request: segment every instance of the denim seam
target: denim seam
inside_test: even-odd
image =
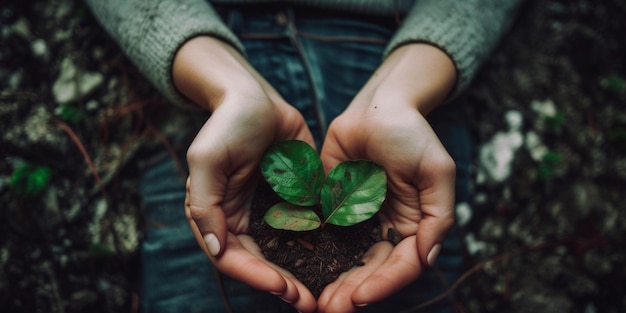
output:
[[[326,134],[326,123],[324,114],[322,111],[318,95],[318,87],[315,83],[312,73],[311,66],[307,58],[299,38],[297,37],[299,36],[295,21],[295,15],[293,9],[289,8],[288,12],[287,10],[289,23],[288,25],[290,38],[294,46],[298,52],[298,54],[306,70],[307,77],[311,88],[311,92],[313,99],[313,104],[315,108],[316,116],[317,117],[319,130],[321,131],[321,137],[319,138],[324,138]]]
[[[320,35],[312,33],[304,32],[298,32],[298,36],[320,41],[329,42],[346,42],[365,43],[385,45],[388,43],[388,40],[372,38],[367,37],[339,36],[332,36]]]

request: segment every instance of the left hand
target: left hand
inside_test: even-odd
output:
[[[422,44],[415,44],[400,48],[388,58],[353,101],[345,112],[334,120],[330,126],[321,154],[326,171],[345,160],[366,159],[373,161],[384,167],[387,174],[387,197],[379,213],[382,233],[385,237],[388,228],[393,228],[401,234],[404,239],[395,246],[388,242],[379,242],[367,251],[363,259],[365,264],[341,275],[337,280],[326,287],[318,300],[318,312],[353,312],[358,307],[382,300],[407,285],[418,277],[424,266],[432,266],[439,252],[446,233],[453,223],[455,164],[424,117],[425,113],[444,100],[454,82],[454,68],[446,55],[436,48]],[[443,68],[435,67],[435,75],[429,75],[428,66],[424,67],[416,57],[431,58],[428,64],[434,66],[432,59],[441,60]],[[412,76],[426,77],[423,81]]]

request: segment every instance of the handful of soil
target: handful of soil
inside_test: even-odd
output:
[[[292,273],[296,278],[306,285],[317,299],[325,286],[336,280],[339,275],[355,266],[363,265],[361,259],[364,253],[375,243],[382,239],[378,222],[373,218],[353,226],[345,227],[327,224],[323,227],[310,231],[299,232],[274,229],[265,223],[263,216],[268,209],[275,204],[282,201],[267,183],[261,182],[257,191],[252,210],[249,232],[261,249],[266,259],[278,265]]]

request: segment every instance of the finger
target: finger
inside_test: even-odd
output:
[[[391,253],[381,266],[379,266],[375,272],[369,275],[365,281],[361,283],[352,295],[352,302],[359,306],[381,301],[410,283],[416,279],[422,271],[423,267],[416,252],[416,236],[409,236],[396,245]]]
[[[345,141],[341,141],[340,135],[344,129],[342,122],[345,119],[340,116],[332,122],[327,133],[320,155],[326,173],[327,173],[338,164],[343,161],[354,158],[354,154],[360,152],[360,151],[355,152],[353,146],[351,145],[355,139],[353,138],[346,143]],[[362,158],[365,156],[360,156],[358,157]]]
[[[194,223],[198,230],[195,238],[199,240],[199,244],[207,254],[215,257],[220,255],[223,250],[222,243],[226,242],[226,222],[224,213],[220,207],[211,203],[211,199],[219,204],[219,197],[215,193],[211,193],[206,181],[211,180],[198,175],[194,175],[190,174],[186,186],[185,212],[188,219]],[[201,198],[195,195],[202,194],[203,189],[208,195],[208,200]]]
[[[273,294],[284,294],[288,287],[288,284],[281,274],[270,267],[253,253],[240,240],[240,236],[236,236],[232,233],[228,233],[227,238],[227,243],[228,247],[219,258],[210,257],[216,268],[222,273],[245,283],[253,288],[269,292]]]
[[[252,238],[246,235],[235,236],[229,232],[227,236],[227,244],[229,248],[220,258],[216,258],[210,255],[207,248],[202,239],[198,228],[194,221],[190,219],[190,226],[203,251],[204,251],[220,272],[233,278],[241,281],[257,289],[269,292],[280,297],[285,301],[289,303],[301,312],[315,312],[316,304],[314,297],[306,287],[285,270],[265,260],[259,247],[254,242]]]
[[[279,129],[278,140],[289,140],[294,139],[306,142],[312,147],[316,148],[315,142],[311,133],[303,117],[299,111],[293,107],[287,104],[286,104],[278,108],[282,111],[281,117],[284,122],[278,122]]]
[[[358,303],[355,304],[352,300],[352,296],[355,290],[373,273],[377,271],[379,267],[383,265],[385,261],[393,250],[393,246],[387,240],[376,244],[370,248],[362,258],[364,265],[355,267],[349,271],[344,273],[334,282],[328,285],[323,291],[318,300],[318,303],[320,312],[353,312],[358,307],[368,302]]]
[[[222,273],[247,284],[254,288],[276,294],[283,294],[287,288],[287,284],[281,274],[270,268],[261,260],[244,246],[235,235],[229,233],[227,236],[227,243],[229,248],[220,258],[216,258],[210,255],[207,250],[208,248],[204,245],[198,228],[194,221],[190,219],[189,222],[192,230],[202,249],[217,269]]]
[[[308,288],[290,273],[286,270],[270,262],[270,266],[283,275],[283,277],[288,283],[288,289],[279,297],[284,301],[288,303],[300,312],[315,312],[317,305],[315,298]]]
[[[314,311],[316,307],[316,301],[309,289],[289,272],[283,268],[267,260],[264,256],[259,246],[255,243],[253,238],[247,235],[240,235],[238,237],[243,246],[253,255],[257,257],[267,265],[282,275],[287,284],[287,288],[280,294],[273,293],[279,297],[285,302],[289,303],[301,312],[307,312]]]
[[[271,292],[275,295],[279,297],[284,301],[290,304],[300,312],[313,312],[316,307],[316,301],[312,294],[307,287],[294,277],[291,273],[266,259],[265,258],[260,248],[256,243],[253,238],[247,235],[239,235],[238,237],[242,245],[253,255],[280,274],[288,285],[282,293]]]
[[[429,170],[423,171],[420,177],[416,183],[419,189],[420,209],[422,213],[422,218],[419,223],[417,231],[417,246],[422,264],[430,266],[433,266],[435,262],[446,234],[454,223],[454,197],[455,165],[451,158],[445,153],[445,157],[441,157],[435,160],[426,161],[431,165]]]

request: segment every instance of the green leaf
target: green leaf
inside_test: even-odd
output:
[[[565,116],[563,112],[558,111],[553,115],[555,116],[546,117],[545,119],[545,123],[548,129],[553,132],[560,132],[563,127],[565,124]]]
[[[550,180],[553,176],[553,172],[551,167],[543,163],[538,166],[537,171],[538,177],[544,180]]]
[[[281,202],[271,207],[265,214],[264,219],[270,226],[276,229],[299,231],[304,231],[316,229],[322,224],[317,214],[309,208],[299,206],[286,202]]]
[[[73,124],[77,123],[83,119],[84,117],[83,113],[77,108],[69,104],[64,103],[66,104],[61,104],[57,109],[57,113],[60,119],[66,122],[73,123]]]
[[[91,257],[98,258],[106,257],[114,255],[115,253],[114,249],[107,245],[102,243],[92,243],[89,247],[89,248],[88,252]]]
[[[621,92],[625,90],[626,90],[626,80],[625,80],[621,77],[617,75],[611,75],[601,80],[601,86],[607,90],[611,91],[612,92]]]
[[[322,209],[324,218],[326,223],[342,226],[350,226],[366,220],[370,218],[379,210],[381,205],[385,198],[386,192],[386,175],[382,167],[370,161],[361,160],[359,161],[347,161],[341,163],[331,170],[322,189]]]
[[[322,183],[324,179],[324,173],[322,163],[317,153],[313,148],[303,141],[292,140],[278,143],[272,146],[265,154],[260,165],[262,173],[265,179],[279,196],[290,203],[302,206],[311,206],[319,203],[319,196]]]
[[[34,197],[40,195],[48,186],[51,176],[51,171],[48,167],[25,163],[16,167],[13,172],[9,183],[10,187],[18,193],[24,196],[30,196]]]
[[[548,152],[543,156],[541,164],[542,163],[549,167],[553,167],[561,163],[561,159],[562,159],[560,154],[553,152]]]

